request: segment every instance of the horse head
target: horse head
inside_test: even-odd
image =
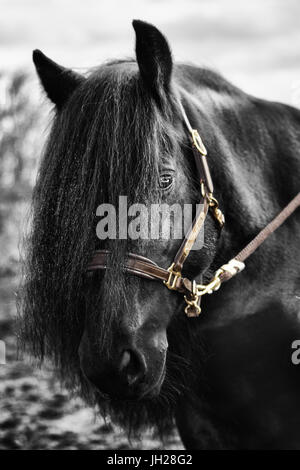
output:
[[[136,60],[113,61],[101,66],[85,76],[58,65],[39,51],[34,52],[33,59],[41,82],[49,98],[55,105],[55,118],[42,162],[33,198],[33,226],[27,263],[27,281],[24,293],[24,337],[31,345],[34,354],[42,358],[47,355],[54,360],[63,377],[71,387],[81,386],[84,395],[92,396],[104,409],[108,405],[123,415],[129,416],[134,406],[145,420],[145,409],[157,409],[156,420],[161,420],[161,405],[171,407],[181,393],[192,384],[192,338],[197,328],[197,320],[185,318],[182,294],[168,290],[162,283],[130,276],[123,268],[128,251],[146,257],[167,269],[181,244],[184,232],[178,237],[171,236],[178,227],[176,214],[169,219],[170,237],[164,237],[160,228],[153,239],[148,222],[140,223],[140,237],[97,238],[97,210],[103,203],[118,207],[119,196],[126,196],[128,208],[140,204],[150,211],[153,206],[163,204],[176,208],[183,214],[185,205],[190,205],[193,217],[202,194],[190,141],[178,101],[182,103],[194,128],[201,128],[210,149],[217,146],[213,123],[214,116],[207,114],[207,109],[194,103],[191,98],[197,80],[207,85],[209,72],[174,64],[167,40],[154,26],[140,21],[133,21],[136,37]],[[184,265],[183,274],[190,279],[200,279],[211,267],[219,244],[220,228],[210,211],[205,221],[203,243],[191,252]],[[107,270],[87,275],[86,268],[95,249],[110,249]],[[222,175],[212,171],[218,187]],[[121,402],[129,399],[131,404],[122,408]],[[116,226],[124,213],[116,217]],[[162,227],[167,222],[162,214]]]

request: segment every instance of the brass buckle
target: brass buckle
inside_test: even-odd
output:
[[[205,156],[207,155],[207,151],[203,142],[197,130],[192,128],[191,133],[193,144],[201,154]]]
[[[170,273],[167,281],[163,281],[169,290],[177,290],[176,284],[179,277],[180,279],[181,275],[181,272],[175,271],[173,270],[174,266],[174,263],[172,263],[172,265],[166,270]]]
[[[210,208],[212,209],[213,214],[215,218],[218,222],[222,229],[225,224],[225,219],[224,215],[220,209],[219,208],[219,204],[218,200],[211,194],[208,194],[207,196]]]
[[[220,268],[216,273],[212,280],[206,285],[198,284],[193,280],[193,287],[191,295],[190,293],[190,298],[187,296],[183,296],[186,303],[185,312],[188,317],[197,317],[201,314],[201,309],[199,305],[199,298],[206,294],[210,294],[219,289],[221,285],[221,280],[219,276],[224,271]]]
[[[201,309],[199,305],[199,296],[197,292],[197,285],[195,279],[193,282],[193,290],[191,295],[191,299],[184,295],[184,299],[187,305],[186,306],[184,311],[188,317],[197,317],[201,314]]]

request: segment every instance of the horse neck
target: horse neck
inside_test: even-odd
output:
[[[208,149],[208,157],[214,182],[216,196],[220,201],[228,219],[232,221],[237,229],[241,229],[247,235],[254,233],[265,224],[293,198],[299,190],[300,164],[300,111],[287,105],[257,99],[243,93],[230,96],[214,92],[208,92],[205,98],[198,97],[198,108],[194,105],[193,114],[197,116],[197,124]]]

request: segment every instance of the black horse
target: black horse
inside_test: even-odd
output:
[[[180,244],[180,240],[99,240],[96,235],[96,208],[102,201],[117,205],[119,195],[126,195],[129,203],[198,203],[200,192],[191,146],[177,101],[179,97],[194,128],[199,130],[207,147],[215,191],[227,220],[222,233],[210,212],[206,220],[203,249],[192,251],[184,265],[184,274],[191,278],[208,280],[216,269],[231,258],[298,193],[300,174],[300,111],[292,107],[255,98],[235,87],[215,72],[190,65],[173,63],[167,40],[155,27],[140,21],[133,21],[136,37],[136,60],[123,60],[106,63],[85,76],[59,66],[39,51],[34,52],[33,59],[43,87],[55,107],[53,126],[43,156],[33,197],[32,230],[28,243],[21,305],[22,319],[22,341],[30,352],[41,360],[52,358],[65,384],[132,432],[139,432],[146,426],[155,427],[163,436],[176,421],[184,445],[188,448],[209,449],[300,448],[300,372],[291,360],[293,340],[300,339],[300,215],[298,211],[250,258],[245,271],[223,286],[221,290],[203,299],[201,316],[192,319],[185,316],[182,295],[169,291],[162,283],[139,278],[124,272],[122,262],[129,251],[146,256],[167,269]],[[95,248],[108,248],[111,252],[108,270],[87,275],[86,268]]]

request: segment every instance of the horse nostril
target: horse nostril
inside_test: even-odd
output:
[[[121,371],[128,366],[131,358],[130,352],[127,350],[125,350],[122,356],[121,362],[120,365],[120,369]]]
[[[120,372],[125,376],[129,386],[131,386],[139,382],[144,378],[146,371],[146,363],[143,355],[136,351],[130,350],[129,349],[124,351],[121,358],[120,367]]]

